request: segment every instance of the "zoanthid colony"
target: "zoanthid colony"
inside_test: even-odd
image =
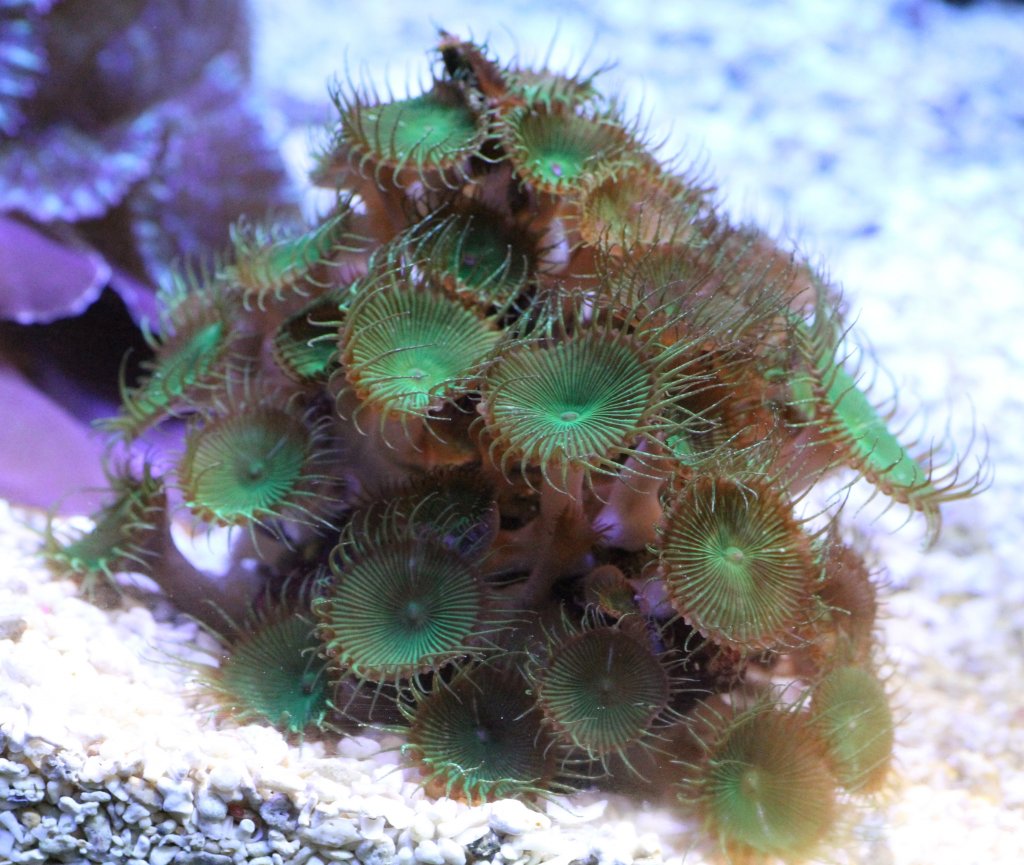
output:
[[[818,481],[840,472],[921,514],[935,533],[942,503],[976,493],[985,477],[900,440],[861,385],[838,293],[819,273],[755,228],[731,223],[700,176],[661,165],[637,126],[585,76],[500,64],[475,45],[442,33],[435,78],[424,93],[390,101],[355,85],[334,92],[338,123],[312,178],[337,194],[329,212],[313,225],[239,225],[223,262],[185,275],[166,293],[147,377],[123,387],[123,411],[107,423],[116,447],[147,455],[112,472],[114,497],[89,536],[48,539],[49,559],[94,585],[118,569],[142,570],[191,611],[210,599],[229,614],[209,617],[227,658],[200,676],[224,715],[268,722],[295,736],[335,736],[365,726],[406,729],[405,759],[420,769],[427,791],[476,801],[602,787],[666,798],[691,815],[729,861],[800,860],[827,849],[849,803],[885,787],[894,727],[876,645],[877,576],[842,526],[842,495],[810,507]],[[170,523],[234,528],[248,593],[208,581],[174,548]],[[157,427],[183,435],[170,453],[147,441]]]

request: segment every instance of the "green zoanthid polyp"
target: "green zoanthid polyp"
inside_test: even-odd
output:
[[[117,502],[99,515],[93,535],[47,536],[48,559],[92,587],[122,569],[141,570],[178,598],[185,584],[201,611],[209,582],[174,550],[171,525],[231,527],[243,540],[244,566],[265,584],[249,598],[212,595],[210,605],[251,626],[216,631],[227,661],[200,677],[223,718],[274,723],[291,737],[338,736],[351,729],[405,730],[403,757],[429,793],[477,801],[607,788],[660,797],[690,817],[705,847],[734,862],[793,861],[828,853],[859,802],[887,787],[894,730],[874,623],[879,579],[834,499],[806,507],[821,480],[837,473],[923,515],[934,533],[943,503],[976,494],[987,477],[901,440],[846,362],[851,338],[834,288],[808,264],[756,229],[731,223],[705,179],[661,165],[638,127],[587,77],[500,63],[479,46],[442,33],[430,86],[398,100],[350,84],[333,93],[339,122],[316,159],[312,181],[334,192],[334,206],[309,225],[242,225],[219,264],[181,279],[169,293],[147,376],[123,385],[124,411],[106,424],[116,447],[141,443],[150,463],[112,478]]]

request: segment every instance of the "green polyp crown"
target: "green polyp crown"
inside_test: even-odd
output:
[[[339,251],[354,251],[363,240],[353,236],[345,237],[350,212],[346,206],[317,226],[287,230],[251,223],[243,219],[231,227],[233,261],[221,270],[220,279],[241,289],[244,303],[266,310],[268,303],[281,301],[290,293],[307,294],[313,281],[316,268],[329,262],[332,254]]]
[[[825,396],[835,412],[838,422],[848,431],[857,454],[872,470],[895,486],[910,490],[922,489],[929,485],[927,474],[890,431],[850,374],[840,366],[836,366],[829,372],[829,382]]]
[[[873,792],[881,786],[887,774],[891,760],[894,738],[894,724],[884,687],[872,673],[859,667],[848,666],[838,668],[827,675],[815,688],[812,695],[812,718],[826,744],[829,755],[841,784],[852,792]]]
[[[330,292],[315,299],[281,323],[274,337],[274,357],[278,364],[288,376],[300,382],[324,381],[338,361],[337,336],[338,327],[344,317],[343,305],[347,299],[339,292]]]
[[[547,346],[513,346],[485,376],[484,398],[491,427],[509,453],[521,454],[525,460],[542,465],[567,462],[588,464],[596,468],[608,454],[629,443],[636,435],[652,399],[651,372],[631,344],[597,337],[575,339]]]
[[[812,736],[796,716],[761,708],[749,711],[734,722],[711,748],[705,775],[697,784],[706,822],[718,838],[723,850],[742,859],[752,853],[794,861],[804,858],[813,853],[833,826],[835,817],[834,781]]]
[[[517,672],[485,667],[463,671],[450,683],[421,698],[411,713],[411,730],[407,749],[441,794],[463,796],[472,803],[544,790],[553,772],[554,749],[550,737],[542,728],[540,713],[526,692],[528,683]]]
[[[441,164],[471,153],[480,135],[476,117],[467,107],[453,97],[441,97],[434,91],[420,96],[364,108],[358,111],[357,119],[348,121],[357,125],[360,137],[368,141],[378,156],[391,163],[424,165]]]
[[[482,225],[469,221],[464,232],[460,236],[453,250],[453,269],[457,278],[469,285],[476,287],[485,283],[491,275],[499,273],[505,268],[508,259],[509,249],[500,242],[500,236],[496,236],[492,226]]]
[[[346,375],[364,401],[390,412],[412,414],[423,413],[443,399],[458,393],[459,382],[469,376],[497,341],[499,334],[488,321],[455,301],[437,293],[399,284],[373,291],[360,298],[349,312],[342,340],[342,351]]]
[[[158,347],[156,358],[149,375],[139,386],[124,392],[124,409],[127,417],[112,419],[107,425],[116,428],[130,426],[135,432],[152,423],[161,420],[173,411],[177,402],[185,398],[212,370],[225,351],[227,327],[223,321],[215,320],[202,323],[193,331],[184,333],[180,339],[172,338]]]
[[[164,490],[162,481],[153,475],[147,465],[140,479],[135,479],[128,475],[115,477],[112,481],[116,498],[93,516],[94,527],[65,542],[60,541],[49,527],[43,553],[50,561],[82,578],[86,594],[94,590],[97,578],[111,580],[117,571],[149,571],[158,558],[150,543],[158,537],[159,518],[164,504]]]
[[[428,670],[467,653],[480,626],[486,600],[483,585],[466,559],[434,540],[397,539],[385,531],[376,544],[338,567],[334,581],[313,606],[327,636],[327,649],[339,667],[374,681],[385,681]]]
[[[427,226],[430,232],[416,248],[417,257],[427,257],[430,269],[454,279],[457,291],[469,293],[480,301],[504,308],[522,288],[528,275],[529,265],[521,238],[512,236],[507,226],[494,216],[482,211],[471,211],[444,220],[439,227]]]
[[[789,507],[768,487],[751,492],[730,481],[699,479],[671,504],[659,550],[665,582],[673,605],[697,628],[714,640],[738,644],[768,645],[788,637],[788,632],[805,617],[810,596],[811,563],[808,543],[801,530],[788,514]]]
[[[94,528],[53,552],[51,557],[66,563],[71,570],[86,575],[111,574],[113,570],[126,564],[120,551],[124,549],[129,522],[135,502],[130,494],[126,493],[119,500],[99,514]]]
[[[329,690],[324,661],[317,656],[319,644],[312,624],[302,616],[294,614],[254,626],[236,643],[213,676],[211,683],[221,703],[242,721],[263,720],[282,727],[292,733],[301,733],[307,729],[321,727],[330,709]]]
[[[632,168],[607,179],[587,193],[582,205],[582,233],[599,246],[621,244],[628,248],[650,247],[659,244],[679,243],[683,241],[698,215],[709,210],[704,189],[687,185],[683,180],[672,177],[659,177],[639,168]]]
[[[201,376],[208,372],[218,354],[223,343],[225,324],[220,321],[214,321],[202,327],[174,352],[166,357],[153,373],[154,393],[147,392],[147,397],[156,403],[165,404],[167,399],[179,396]]]
[[[823,432],[845,450],[846,460],[861,469],[870,480],[880,484],[891,494],[922,497],[934,491],[928,474],[893,434],[852,375],[834,358],[837,350],[833,323],[819,310],[824,322],[810,327],[802,322],[796,322],[798,342],[813,364],[814,374],[796,373],[789,384],[793,404],[810,420],[823,424]]]
[[[522,177],[544,191],[553,192],[577,188],[599,168],[608,167],[623,157],[626,151],[624,132],[609,120],[578,115],[570,111],[532,112],[519,110],[509,119],[507,136],[513,163]]]
[[[414,532],[421,536],[429,535],[447,547],[470,557],[484,552],[494,529],[497,517],[494,505],[493,490],[485,480],[474,472],[437,471],[414,484],[408,496],[392,500],[398,503]]]
[[[597,91],[592,82],[593,75],[585,78],[573,77],[548,70],[515,69],[509,71],[508,79],[510,90],[528,104],[544,108],[549,111],[557,107],[570,108],[581,106],[597,97]]]
[[[268,407],[251,409],[217,419],[190,433],[185,458],[179,472],[189,505],[195,512],[224,524],[256,522],[269,516],[281,514],[294,499],[300,487],[309,454],[309,436],[302,423],[283,410]]]
[[[577,745],[594,754],[603,754],[621,748],[644,735],[669,698],[669,682],[666,672],[655,654],[631,635],[609,626],[584,630],[553,646],[538,689],[538,700],[545,714]]]

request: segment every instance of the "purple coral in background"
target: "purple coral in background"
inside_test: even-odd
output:
[[[117,406],[119,360],[129,348],[135,364],[150,350],[135,326],[157,318],[156,290],[167,283],[175,263],[207,256],[228,245],[228,227],[240,214],[287,210],[292,199],[279,158],[268,139],[246,86],[250,70],[248,21],[241,1],[157,0],[104,3],[102,16],[89,0],[0,0],[0,395],[9,415],[0,438],[0,497],[47,508],[60,499],[68,512],[95,505],[79,496],[63,499],[68,490],[103,485],[99,447],[86,424]]]

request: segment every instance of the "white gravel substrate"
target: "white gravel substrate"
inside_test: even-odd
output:
[[[348,65],[398,89],[422,72],[435,25],[490,38],[498,54],[541,58],[561,22],[551,65],[581,59],[592,42],[592,66],[617,57],[620,66],[604,76],[603,88],[643,102],[654,133],[670,135],[669,154],[683,147],[711,166],[732,211],[752,215],[824,262],[860,316],[858,324],[898,383],[906,418],[965,443],[974,424],[987,430],[996,480],[983,497],[949,507],[938,545],[922,552],[920,524],[890,534],[904,515],[867,506],[857,519],[872,536],[890,578],[885,627],[900,728],[895,782],[886,801],[864,815],[853,844],[836,858],[880,865],[1018,863],[1024,830],[1024,326],[1024,9],[991,3],[964,12],[930,2],[760,2],[584,4],[435,2],[431,4],[263,0],[256,5],[257,81],[285,148],[296,160],[310,139],[302,124],[327,118],[322,82]],[[533,813],[512,802],[472,809],[424,797],[387,743],[359,739],[289,748],[278,734],[259,727],[219,728],[189,702],[183,668],[166,660],[197,634],[167,609],[134,606],[107,612],[76,599],[70,584],[53,580],[34,563],[34,537],[0,507],[0,840],[0,862],[316,863],[353,859],[371,865],[461,865],[477,856],[498,862],[623,862],[700,861],[686,828],[658,808],[599,796]]]

